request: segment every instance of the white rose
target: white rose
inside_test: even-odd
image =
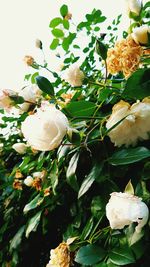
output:
[[[27,149],[27,145],[23,143],[15,143],[12,147],[14,150],[20,154],[24,154],[25,153]]]
[[[148,44],[148,32],[150,35],[150,26],[146,25],[142,25],[142,26],[134,28],[132,33],[131,35],[133,39],[137,44],[141,44],[145,45]]]
[[[0,90],[0,108],[5,109],[8,111],[13,105],[13,101],[12,100],[10,97],[10,96],[15,95],[16,95],[16,92],[12,91],[13,90],[4,89],[2,90]]]
[[[84,73],[80,70],[79,66],[75,63],[70,66],[69,67],[69,68],[65,70],[63,76],[62,74],[63,79],[67,82],[72,86],[74,87],[77,86],[81,86],[84,78]]]
[[[143,226],[147,223],[149,215],[149,211],[148,208],[145,203],[140,200],[142,199],[129,193],[113,192],[109,201],[107,205],[106,206],[106,215],[110,223],[111,228],[114,229],[122,229],[126,226],[129,225],[134,222],[137,222],[138,224],[135,229],[138,232],[140,232]]]
[[[34,85],[27,86],[20,90],[19,92],[19,96],[23,97],[25,101],[28,101],[32,103],[35,103],[37,99],[41,96],[42,92],[37,85],[34,84]]]
[[[142,7],[142,1],[140,0],[127,0],[128,10],[129,13],[132,12],[136,14],[137,15],[139,15],[140,12]]]
[[[139,101],[131,106],[126,102],[122,100],[113,107],[112,114],[108,120],[106,124],[106,126],[107,130],[108,130],[121,120],[122,120],[117,126],[108,133],[108,135],[113,143],[118,147],[124,144],[125,145],[127,146],[136,144],[138,140],[145,140],[149,139],[150,125],[150,119],[149,121],[150,113],[150,100],[149,98],[145,98],[142,102],[139,102]]]
[[[34,149],[42,151],[47,151],[52,150],[60,145],[61,142],[63,138],[67,131],[68,125],[68,120],[64,114],[60,111],[53,105],[48,104],[40,108],[38,108],[36,113],[32,115],[29,115],[22,124],[22,132],[29,144]]]
[[[25,180],[24,179],[24,184],[29,187],[31,187],[33,183],[34,179],[33,180],[32,176],[27,176]]]

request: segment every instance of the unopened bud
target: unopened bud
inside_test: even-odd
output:
[[[36,39],[35,44],[36,47],[40,49],[44,48],[42,46],[42,41],[40,39]]]

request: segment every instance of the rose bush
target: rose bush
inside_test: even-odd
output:
[[[62,5],[57,16],[50,21],[51,39],[50,49],[55,53],[60,61],[62,68],[57,72],[50,68],[43,55],[43,63],[30,56],[25,56],[24,60],[28,68],[28,72],[25,76],[25,86],[12,93],[2,89],[0,97],[0,183],[0,210],[1,214],[0,229],[0,266],[5,267],[68,267],[73,266],[114,267],[126,266],[137,267],[148,267],[150,259],[149,217],[150,195],[150,146],[149,142],[150,132],[150,98],[149,87],[150,83],[149,14],[150,2],[128,0],[130,27],[118,38],[117,31],[121,19],[121,15],[114,19],[110,25],[101,11],[95,9],[76,25],[67,5]],[[44,43],[38,39],[35,45],[44,56]],[[106,25],[106,34],[101,32],[103,22]],[[42,76],[43,70],[47,73],[46,77]]]

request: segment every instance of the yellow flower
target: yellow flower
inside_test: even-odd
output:
[[[62,243],[60,243],[58,247],[56,249],[52,249],[50,252],[50,260],[48,264],[47,263],[46,267],[69,267],[71,264],[71,259],[68,245],[64,242]]]

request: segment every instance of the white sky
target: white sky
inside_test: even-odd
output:
[[[40,51],[35,46],[36,37],[42,40],[48,61],[52,59],[49,47],[51,40],[49,25],[51,19],[59,15],[59,9],[62,4],[66,4],[69,6],[69,10],[73,15],[73,19],[76,23],[80,22],[87,12],[91,12],[93,8],[100,9],[102,10],[104,15],[112,21],[119,14],[123,13],[123,17],[121,26],[121,30],[126,29],[129,21],[125,11],[125,0],[94,0],[90,1],[86,0],[0,0],[0,88],[15,89],[20,89],[16,87],[21,87],[23,82],[24,74],[29,72],[23,61],[24,56],[29,54],[36,58],[39,56]]]

